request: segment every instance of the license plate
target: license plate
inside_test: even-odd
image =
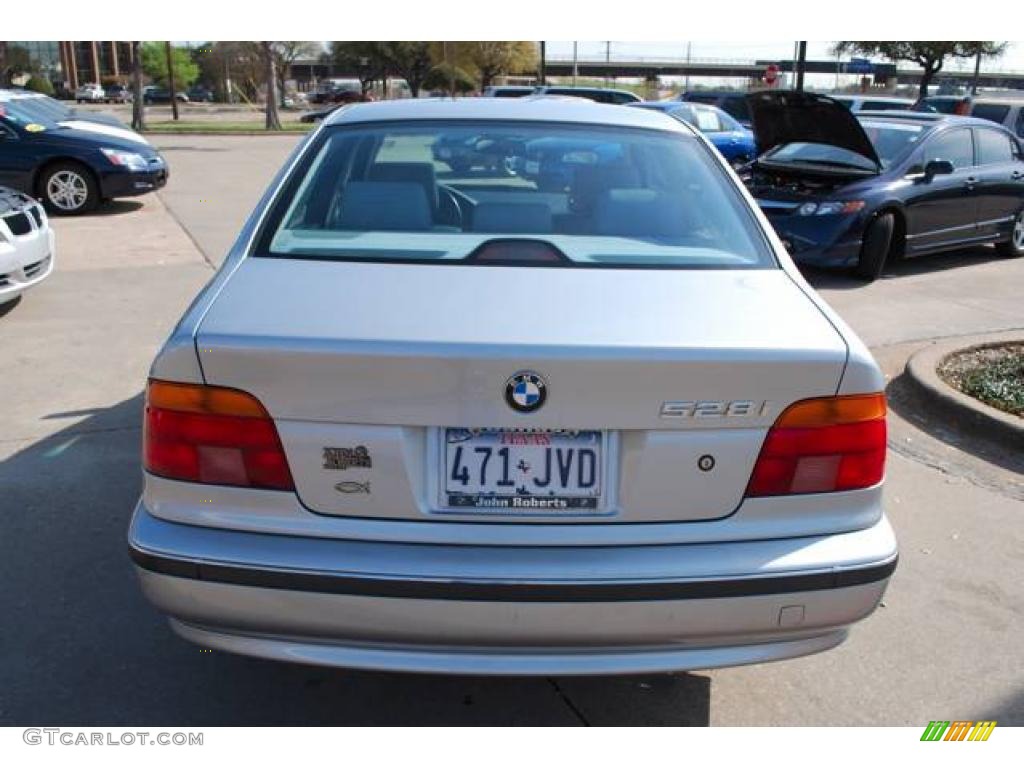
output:
[[[600,431],[532,431],[448,428],[444,430],[443,494],[448,507],[528,513],[550,513],[597,510],[601,496],[604,439]]]

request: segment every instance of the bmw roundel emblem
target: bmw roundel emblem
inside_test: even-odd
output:
[[[530,413],[539,409],[546,402],[547,392],[547,385],[543,378],[537,374],[529,371],[524,371],[514,374],[507,382],[505,388],[505,400],[512,409],[522,413]]]

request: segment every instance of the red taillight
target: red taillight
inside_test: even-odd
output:
[[[768,433],[753,471],[746,493],[747,497],[830,492],[870,487],[881,481],[884,473],[886,445],[886,403],[884,393],[811,399],[793,404],[782,413]]]
[[[274,422],[258,400],[248,393],[228,388],[150,380],[148,384],[145,411],[143,446],[143,463],[147,471],[159,476],[192,482],[284,490],[295,490],[288,465]]]

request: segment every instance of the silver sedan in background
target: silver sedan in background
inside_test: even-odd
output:
[[[192,305],[156,357],[147,387],[143,457],[145,485],[131,524],[129,543],[143,590],[181,636],[208,647],[294,662],[379,669],[486,674],[596,674],[708,668],[788,658],[830,649],[877,606],[897,562],[896,540],[880,504],[886,449],[884,379],[864,345],[804,282],[737,177],[701,134],[663,114],[578,100],[527,99],[416,100],[354,105],[336,112],[296,150],[250,218],[217,276]],[[435,148],[469,147],[451,166]]]

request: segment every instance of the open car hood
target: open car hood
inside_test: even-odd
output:
[[[873,162],[880,171],[881,162],[870,140],[855,116],[846,106],[828,97],[812,93],[792,91],[766,91],[747,94],[746,99],[752,119],[752,125],[758,156],[779,145],[800,142],[832,145],[854,152]]]

